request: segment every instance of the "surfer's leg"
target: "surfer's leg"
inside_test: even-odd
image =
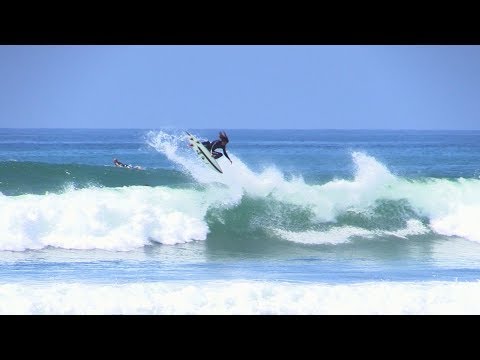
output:
[[[213,150],[212,155],[214,158],[215,159],[216,159],[220,158],[223,154],[216,151],[214,151]]]

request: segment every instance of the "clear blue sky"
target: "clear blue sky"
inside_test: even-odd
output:
[[[0,47],[0,127],[39,128],[139,128],[152,129],[167,128],[190,129],[197,128],[232,129],[480,129],[480,46],[270,46],[264,45],[236,46],[82,46],[4,46]]]

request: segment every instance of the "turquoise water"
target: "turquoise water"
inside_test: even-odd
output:
[[[0,313],[81,313],[225,314],[434,313],[480,313],[480,306],[471,300],[480,293],[480,226],[477,218],[480,211],[480,131],[226,130],[231,140],[227,149],[233,164],[223,157],[218,160],[224,174],[214,172],[201,162],[187,145],[185,130],[202,139],[215,139],[219,131],[189,129],[138,130],[0,129]],[[114,167],[113,157],[127,164],[142,166],[143,170]]]

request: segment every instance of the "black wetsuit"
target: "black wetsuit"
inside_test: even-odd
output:
[[[222,149],[223,153],[227,159],[231,160],[228,155],[225,148],[225,145],[222,145],[222,141],[220,140],[216,140],[212,142],[208,141],[202,143],[208,150],[212,152],[212,156],[216,159],[220,158],[223,154],[214,150],[218,149]]]
[[[115,162],[116,167],[117,166],[124,167],[131,167],[131,165],[127,165],[122,163],[119,161]]]

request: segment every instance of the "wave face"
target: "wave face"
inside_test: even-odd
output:
[[[0,184],[0,192],[5,195],[37,194],[42,195],[46,193],[61,193],[68,189],[81,189],[95,187],[101,188],[106,187],[119,187],[140,185],[145,186],[157,186],[166,185],[173,187],[191,181],[184,174],[178,171],[163,169],[147,169],[143,170],[118,168],[111,166],[102,166],[78,164],[54,164],[31,162],[6,161],[0,163],[0,175],[2,180]]]
[[[186,136],[180,132],[150,131],[142,134],[138,146],[140,154],[135,164],[145,165],[138,160],[146,156],[159,159],[156,167],[151,163],[143,170],[116,168],[109,163],[111,157],[97,161],[105,149],[93,153],[93,163],[58,163],[64,157],[53,158],[51,163],[10,159],[0,163],[1,186],[0,203],[0,250],[21,251],[51,247],[66,249],[96,249],[127,251],[155,244],[172,245],[206,240],[209,250],[241,251],[245,253],[288,253],[295,249],[319,249],[342,248],[353,244],[360,250],[374,249],[380,241],[392,245],[404,241],[433,242],[443,237],[458,237],[480,243],[480,224],[477,220],[480,209],[480,180],[476,177],[453,177],[411,176],[415,163],[402,169],[395,165],[396,171],[390,170],[388,164],[358,147],[359,140],[334,152],[333,160],[344,154],[344,163],[329,160],[324,174],[317,177],[318,169],[302,172],[314,163],[310,157],[317,147],[328,146],[307,132],[304,147],[292,146],[292,135],[280,135],[280,139],[268,137],[255,145],[255,133],[249,137],[240,133],[238,151],[234,142],[229,149],[232,165],[224,158],[219,159],[225,174],[215,173],[205,166],[186,145]],[[378,157],[391,158],[397,135],[385,145],[389,149]],[[251,147],[259,147],[257,157],[251,158]],[[82,147],[78,145],[72,152],[76,157]],[[421,150],[417,151],[412,162],[421,157]],[[21,158],[20,151],[7,156]],[[417,145],[416,141],[408,150],[413,153]],[[405,160],[401,154],[395,164]],[[279,158],[278,165],[269,160]],[[372,139],[369,146],[378,146]],[[320,159],[329,159],[323,154]]]

